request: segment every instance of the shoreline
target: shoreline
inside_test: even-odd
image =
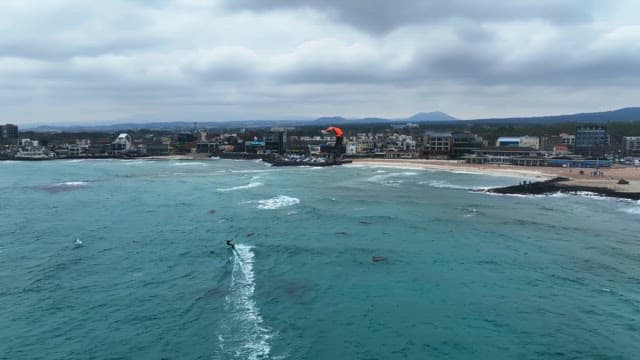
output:
[[[504,176],[527,177],[536,179],[536,183],[546,183],[554,179],[562,178],[562,181],[554,181],[553,191],[572,192],[586,191],[590,189],[604,196],[623,197],[637,199],[640,193],[640,167],[634,167],[615,165],[610,168],[600,168],[598,176],[593,174],[596,169],[590,168],[534,167],[528,167],[511,165],[481,164],[470,164],[457,160],[405,159],[358,158],[352,158],[350,163],[346,163],[341,166],[365,166],[386,167],[453,172],[465,172],[497,176]],[[107,159],[160,161],[175,160],[196,161],[214,160],[221,159],[210,154],[188,154],[182,155],[145,156],[128,158],[116,157],[74,157],[46,159],[49,160]],[[526,194],[529,188],[519,188],[520,193]],[[2,159],[17,161],[30,161],[26,159]],[[621,179],[625,180],[627,184],[618,184]]]
[[[587,168],[583,169],[577,168],[545,167],[522,167],[511,165],[475,164],[469,164],[452,160],[390,159],[353,159],[352,166],[362,165],[386,167],[397,167],[429,170],[452,171],[465,171],[491,175],[498,175],[527,176],[536,178],[543,182],[558,178],[564,178],[562,182],[556,184],[564,191],[582,191],[586,188],[597,190],[606,190],[602,194],[620,193],[623,198],[627,194],[635,199],[636,194],[640,194],[640,168],[632,167],[616,167],[599,169],[602,175],[597,177],[591,175],[595,169]],[[620,179],[626,180],[629,184],[617,184]]]

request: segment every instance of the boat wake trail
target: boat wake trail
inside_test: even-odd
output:
[[[270,349],[269,340],[271,338],[270,329],[264,326],[260,311],[253,298],[255,287],[255,280],[253,268],[254,256],[250,246],[240,244],[236,244],[232,259],[233,264],[229,293],[226,297],[225,311],[229,315],[222,324],[218,338],[220,342],[221,358],[228,359],[265,359],[269,358]]]

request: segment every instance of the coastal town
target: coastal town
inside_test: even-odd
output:
[[[564,132],[542,136],[493,134],[483,136],[467,130],[433,130],[423,125],[406,123],[368,129],[365,125],[345,127],[344,142],[341,146],[340,155],[345,158],[456,160],[469,164],[486,164],[536,167],[545,166],[571,168],[609,168],[616,165],[640,166],[640,137],[609,133],[604,124],[592,124],[577,126],[572,133]],[[223,129],[197,129],[174,131],[126,130],[113,133],[36,132],[32,131],[21,132],[15,124],[0,125],[0,159],[27,160],[39,160],[81,158],[124,158],[187,155],[199,157],[259,158],[275,155],[298,158],[304,156],[325,157],[334,151],[335,134],[323,132],[318,126]]]
[[[106,158],[187,159],[227,158],[232,159],[261,159],[276,166],[328,166],[349,163],[386,166],[393,165],[437,169],[526,174],[538,178],[543,185],[514,187],[503,190],[515,193],[528,193],[570,191],[591,191],[602,195],[633,199],[640,198],[640,137],[609,133],[605,124],[582,124],[569,131],[541,136],[523,134],[515,137],[513,128],[505,136],[498,127],[483,135],[464,129],[448,130],[422,124],[406,123],[372,127],[364,125],[346,126],[337,147],[335,134],[317,126],[223,129],[208,129],[144,130],[118,131],[114,133],[88,132],[49,132],[19,131],[18,126],[11,124],[0,125],[1,160],[102,159]]]

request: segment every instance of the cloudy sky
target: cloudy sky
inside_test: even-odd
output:
[[[353,117],[405,117],[420,111],[440,110],[460,118],[498,117],[599,111],[640,105],[640,4],[637,0],[277,0],[1,0],[0,13],[0,123],[35,124],[110,123],[125,121],[197,121],[311,118],[334,115]]]

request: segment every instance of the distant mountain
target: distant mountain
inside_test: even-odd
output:
[[[435,111],[433,112],[420,112],[413,115],[408,118],[403,119],[410,122],[432,122],[449,121],[453,121],[460,120],[447,114],[439,111]]]
[[[534,117],[522,117],[500,118],[490,118],[467,120],[469,121],[487,123],[513,123],[522,124],[526,123],[531,124],[546,124],[568,122],[593,123],[616,122],[623,122],[640,121],[640,107],[629,107],[611,111],[585,113],[581,113],[565,115],[540,116]]]
[[[103,125],[75,125],[63,126],[51,125],[20,128],[24,131],[49,132],[114,132],[143,129],[154,130],[183,131],[191,131],[196,127],[200,129],[223,129],[285,127],[306,126],[381,124],[396,124],[405,122],[422,123],[438,122],[439,123],[457,125],[463,123],[510,124],[549,124],[566,122],[589,123],[623,122],[640,121],[640,107],[629,107],[611,111],[562,115],[527,117],[495,118],[472,119],[463,121],[439,111],[425,113],[421,112],[407,118],[400,119],[370,118],[348,119],[340,116],[324,117],[313,120],[249,120],[210,122],[189,122],[185,121],[171,122],[132,122]]]
[[[319,124],[379,124],[403,122],[432,122],[453,121],[457,121],[458,119],[440,111],[435,111],[433,112],[420,112],[408,118],[393,119],[372,117],[360,118],[355,118],[349,119],[339,116],[325,117],[321,117],[313,121]]]
[[[343,117],[339,116],[330,116],[325,117],[321,117],[314,120],[314,123],[321,124],[342,124],[348,122],[349,120]]]

